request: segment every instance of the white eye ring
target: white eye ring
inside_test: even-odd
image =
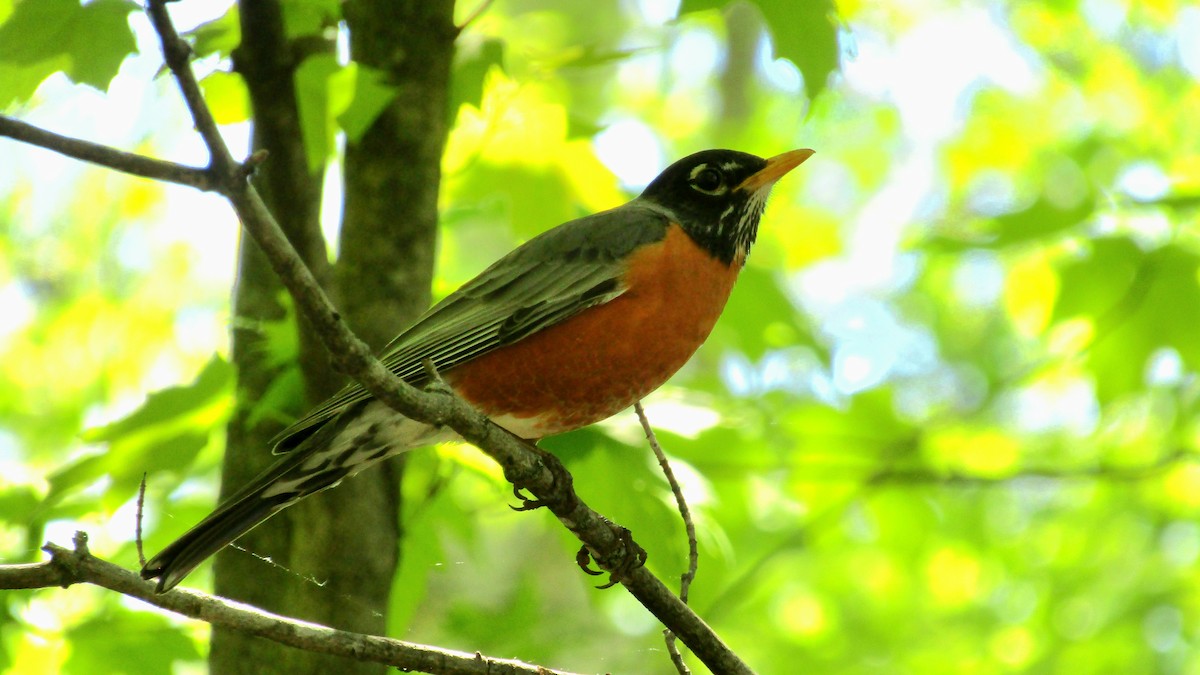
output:
[[[693,169],[689,178],[689,182],[692,187],[698,191],[712,195],[722,194],[726,192],[725,179],[721,171],[706,164],[701,164]]]

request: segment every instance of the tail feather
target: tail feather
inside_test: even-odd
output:
[[[264,499],[257,494],[249,495],[234,503],[227,503],[219,510],[206,518],[145,563],[141,571],[142,579],[159,578],[155,591],[162,593],[172,589],[205,560],[239,537],[263,522],[290,502],[286,494]]]
[[[400,417],[380,402],[366,401],[349,407],[305,437],[303,441],[220,505],[215,511],[146,563],[140,572],[143,579],[158,578],[157,591],[161,593],[174,587],[202,562],[282,509],[314,493],[334,486],[344,478],[377,462],[413,447],[452,438],[452,432]]]
[[[220,504],[216,510],[144,564],[140,574],[143,579],[159,579],[156,589],[160,594],[172,589],[202,562],[282,509],[314,493],[333,486],[345,477],[363,467],[360,457],[350,457],[335,452],[328,445],[331,436],[339,430],[341,425],[328,425],[307,440],[304,446],[290,453],[268,468],[243,488]]]

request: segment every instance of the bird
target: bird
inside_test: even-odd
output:
[[[587,426],[619,413],[662,385],[687,362],[712,331],[755,241],[769,192],[778,180],[814,154],[810,149],[796,149],[767,159],[735,150],[713,149],[690,154],[667,167],[636,198],[620,206],[558,225],[526,241],[429,309],[380,352],[381,363],[409,384],[422,387],[430,382],[429,362],[452,390],[500,426],[520,438],[533,441]],[[277,435],[270,443],[279,459],[141,567],[142,579],[157,579],[156,592],[170,591],[207,558],[289,505],[327,488],[381,460],[421,446],[457,439],[453,431],[406,418],[369,394],[360,384],[351,383]]]

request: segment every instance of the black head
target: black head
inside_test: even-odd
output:
[[[726,264],[743,263],[754,241],[769,191],[776,181],[813,154],[812,150],[795,150],[767,159],[736,151],[718,149],[695,153],[672,164],[647,186],[639,199],[650,201],[668,210],[695,241]]]

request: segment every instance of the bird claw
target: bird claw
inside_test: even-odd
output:
[[[544,507],[552,507],[552,501],[563,501],[559,506],[569,505],[571,500],[575,499],[573,488],[573,478],[558,458],[529,441],[523,440],[527,448],[541,457],[543,465],[551,474],[553,481],[553,487],[549,494],[555,499],[549,500],[541,499],[527,495],[518,478],[509,477],[514,483],[513,495],[522,503],[518,506],[509,506],[516,511],[529,511]]]
[[[612,565],[607,567],[610,575],[608,582],[596,587],[601,590],[610,588],[626,579],[636,570],[644,566],[647,559],[647,551],[633,540],[631,532],[626,528],[618,526],[617,536],[622,546],[620,552],[614,556],[618,560]],[[591,564],[594,561],[601,564],[585,544],[576,555],[576,562],[582,571],[591,576],[598,576],[604,574],[603,570],[593,568]]]
[[[546,502],[526,495],[522,487],[515,485],[513,487],[513,496],[522,503],[518,506],[510,506],[510,508],[517,512],[530,511],[547,506]]]
[[[592,576],[599,576],[603,574],[603,570],[595,569],[591,565],[593,559],[590,550],[584,544],[575,556],[576,562],[580,569],[585,573]]]

